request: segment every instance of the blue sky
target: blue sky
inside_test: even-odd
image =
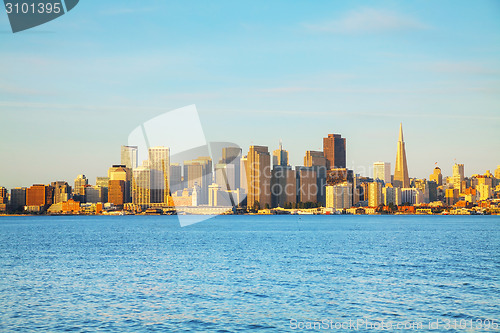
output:
[[[96,176],[104,176],[111,164],[119,163],[120,144],[126,144],[129,132],[148,119],[185,105],[196,104],[208,141],[233,141],[247,151],[250,144],[268,145],[271,151],[277,148],[279,139],[290,153],[292,165],[301,165],[306,149],[322,150],[322,137],[330,133],[340,133],[347,138],[347,165],[362,173],[378,160],[390,162],[394,169],[399,123],[403,123],[410,177],[428,178],[436,162],[449,176],[454,162],[464,163],[466,176],[495,169],[500,162],[500,3],[496,1],[219,1],[82,1],[69,13],[51,22],[28,31],[12,34],[6,13],[0,13],[0,186],[13,187],[64,179],[72,183],[77,174],[85,173],[93,184]]]

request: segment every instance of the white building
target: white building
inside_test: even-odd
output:
[[[349,182],[345,182],[340,184],[332,186],[326,186],[326,208],[342,209],[346,209],[352,207],[352,184],[348,183]]]
[[[391,178],[391,164],[387,162],[383,162],[379,161],[373,164],[373,179],[376,180],[382,180],[385,184],[392,183]]]

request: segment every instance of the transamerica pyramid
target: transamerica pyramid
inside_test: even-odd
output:
[[[395,169],[394,176],[394,187],[409,188],[410,186],[410,182],[408,172],[404,140],[403,137],[402,123],[400,123],[400,127],[399,138],[397,148],[397,152]]]

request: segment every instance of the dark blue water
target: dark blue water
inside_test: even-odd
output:
[[[480,331],[490,324],[490,331],[496,328],[500,319],[500,218],[484,216],[471,217],[427,216],[223,216],[181,229],[175,216],[141,216],[101,217],[0,217],[0,331],[163,331],[208,331],[231,332],[258,331],[292,331],[325,321],[321,328],[332,328],[335,324],[359,321],[358,331],[373,331],[377,323],[422,323],[422,331],[428,330],[428,323],[438,321],[438,331]],[[453,321],[463,326],[453,329]]]

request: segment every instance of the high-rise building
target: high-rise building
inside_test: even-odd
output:
[[[4,187],[0,187],[0,204],[8,204],[8,190]]]
[[[462,183],[464,179],[464,164],[457,164],[455,163],[453,167],[453,184],[454,188],[459,190],[459,193],[462,193],[463,189]]]
[[[327,174],[326,159],[322,151],[306,151],[306,154],[304,158],[304,167],[310,167],[316,172],[318,193],[317,194],[317,200],[321,205],[325,206],[326,202],[325,194],[326,196],[325,190]]]
[[[423,203],[423,195],[421,191],[421,190],[414,188],[402,188],[401,190],[402,202],[403,204],[407,204],[414,205]]]
[[[261,208],[272,205],[271,200],[270,186],[271,178],[270,155],[266,146],[250,146],[246,163],[247,195],[247,207],[255,207],[257,202],[258,202]]]
[[[247,173],[248,157],[246,156],[242,156],[240,160],[240,188],[246,193],[248,193],[248,186]]]
[[[52,182],[51,185],[54,189],[54,202],[52,202],[56,204],[64,201],[68,201],[71,197],[71,194],[72,190],[68,183],[64,181],[55,181],[57,182]],[[85,190],[86,192],[86,187]]]
[[[23,210],[25,205],[26,205],[26,190],[28,190],[24,187],[17,187],[13,189],[11,189],[10,208],[13,211],[21,211]]]
[[[35,184],[26,190],[26,206],[43,206],[47,207],[53,203],[53,188],[48,185],[39,184]]]
[[[236,190],[236,172],[234,164],[220,163],[215,165],[215,183],[219,185],[219,186],[223,191],[232,190]]]
[[[146,162],[146,165],[143,165],[133,170],[132,191],[132,201],[134,205],[140,206],[143,210],[149,208],[151,203],[151,172]]]
[[[124,182],[124,192],[123,203],[127,203],[131,202],[130,194],[132,173],[130,169],[125,166],[126,165],[114,165],[108,169],[108,177],[109,179],[108,184],[113,180],[120,180]],[[114,195],[117,195],[117,187],[113,190]],[[108,197],[112,190],[108,188]],[[117,183],[113,183],[118,187]],[[113,202],[110,199],[109,202]],[[116,201],[116,197],[114,200]]]
[[[317,175],[315,170],[311,167],[296,166],[297,188],[297,202],[301,202],[305,203],[308,202],[312,202],[316,203],[317,201],[318,188],[317,185]]]
[[[402,122],[400,125],[399,138],[397,148],[396,164],[395,169],[393,185],[396,187],[406,188],[410,188],[410,182],[408,172],[406,155],[404,138],[403,137]]]
[[[96,186],[107,187],[108,187],[109,177],[96,177]]]
[[[432,181],[436,182],[437,186],[441,186],[442,184],[442,175],[441,170],[439,167],[435,167],[433,172],[434,173],[430,175],[429,180]]]
[[[393,185],[391,184],[386,184],[386,186],[382,188],[382,192],[383,200],[384,205],[391,205],[389,204],[396,205],[400,205],[401,203],[401,188],[391,186]]]
[[[327,165],[326,159],[323,152],[321,151],[306,151],[306,154],[304,158],[304,166],[309,167],[318,166],[327,168],[326,167],[326,163]]]
[[[288,158],[289,160],[289,155],[288,151],[282,149],[282,144],[281,140],[280,140],[278,149],[273,151],[273,166],[277,165],[282,166],[287,166],[289,165]]]
[[[109,180],[108,191],[108,201],[116,206],[122,206],[125,202],[125,197],[127,185],[126,186],[126,181],[119,179],[111,179]]]
[[[199,157],[196,159],[188,161],[184,161],[184,177],[185,187],[189,188],[193,188],[195,185],[199,186],[199,191],[197,200],[199,204],[208,204],[208,186],[212,184],[213,182],[212,165],[212,161],[210,157]]]
[[[382,191],[383,186],[382,182],[379,182],[375,181],[368,184],[368,206],[372,207],[376,207],[382,204],[383,204]]]
[[[326,186],[326,203],[325,207],[329,208],[340,209],[346,209],[352,207],[352,184],[345,182],[335,185],[331,186],[331,185]]]
[[[82,201],[84,200],[85,192],[85,188],[88,184],[88,179],[82,174],[83,175],[78,175],[76,179],[74,181],[73,195],[77,201]]]
[[[121,148],[121,165],[123,165],[127,168],[132,169],[134,169],[138,167],[138,147],[136,146],[128,146],[122,145]]]
[[[234,188],[231,188],[231,190],[237,189],[241,187],[241,182],[240,178],[241,172],[241,165],[242,149],[238,147],[226,147],[222,149],[222,158],[219,163],[225,164],[229,164],[234,166],[235,175],[235,179]]]
[[[295,204],[297,199],[296,178],[296,172],[289,166],[274,165],[271,175],[271,193],[272,207],[285,207],[286,204]]]
[[[346,168],[346,139],[342,138],[340,134],[328,134],[328,136],[323,139],[323,150],[324,156],[326,160],[326,165],[327,169],[338,168]]]
[[[90,186],[86,187],[86,191],[85,198],[86,203],[100,203],[107,202],[107,194],[108,186],[104,187],[99,186],[95,185],[97,186]]]
[[[500,165],[498,165],[495,171],[494,177],[498,180],[500,180]]]
[[[477,195],[479,200],[487,200],[491,198],[492,198],[492,189],[490,185],[480,184],[476,186]]]
[[[182,166],[178,163],[171,163],[170,166],[170,172],[169,176],[170,189],[171,193],[183,189],[182,184]]]
[[[151,203],[162,203],[168,205],[170,194],[169,182],[170,162],[170,150],[166,147],[153,147],[148,149],[149,161],[149,166],[151,174]]]
[[[373,179],[376,180],[381,180],[386,184],[391,183],[391,164],[387,162],[383,162],[379,161],[373,164]]]

